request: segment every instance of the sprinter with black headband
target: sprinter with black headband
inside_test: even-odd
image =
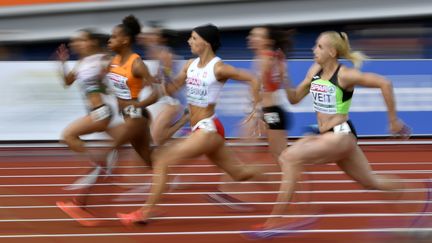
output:
[[[122,223],[126,225],[145,222],[153,216],[155,206],[159,201],[166,186],[169,166],[173,165],[184,159],[194,158],[203,155],[207,156],[210,160],[236,180],[241,181],[257,178],[261,173],[256,169],[241,163],[235,158],[225,145],[224,129],[222,124],[215,114],[215,107],[220,93],[225,82],[229,79],[244,81],[251,85],[253,93],[254,102],[259,102],[259,83],[253,75],[222,62],[220,58],[215,55],[220,46],[219,29],[215,26],[210,24],[196,27],[192,32],[188,41],[192,53],[198,56],[198,58],[189,60],[174,81],[165,85],[166,94],[172,94],[185,85],[188,104],[190,111],[190,121],[192,129],[192,134],[184,140],[169,147],[164,148],[155,155],[153,184],[150,195],[145,205],[139,209],[129,214],[118,214]]]

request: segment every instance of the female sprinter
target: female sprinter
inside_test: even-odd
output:
[[[259,135],[263,131],[255,132],[264,127],[272,157],[277,161],[280,154],[287,146],[287,129],[290,122],[283,107],[282,106],[278,95],[285,79],[286,73],[285,55],[288,53],[291,43],[287,32],[277,28],[268,26],[269,27],[256,27],[251,30],[248,36],[248,46],[255,54],[253,68],[262,85],[260,91],[262,99],[259,105],[261,109],[258,111],[253,111],[251,115],[246,118],[244,125],[249,132],[253,131],[255,135]],[[249,205],[242,205],[240,198],[223,193],[233,189],[225,188],[233,186],[231,184],[222,183],[219,187],[219,193],[208,193],[208,199],[214,202],[223,203],[224,207],[230,211],[251,211],[255,209]],[[230,179],[223,175],[221,180],[226,183]]]
[[[89,154],[84,142],[80,138],[80,136],[97,132],[101,132],[105,131],[111,134],[110,129],[111,123],[118,112],[117,106],[113,105],[109,96],[106,91],[106,87],[103,82],[106,72],[108,61],[108,57],[103,52],[103,45],[106,41],[101,34],[89,29],[83,29],[78,32],[76,36],[71,39],[70,47],[79,57],[78,62],[72,71],[66,73],[65,61],[69,59],[68,49],[63,44],[58,48],[57,55],[62,64],[63,77],[65,85],[68,86],[77,83],[86,102],[88,113],[87,115],[73,122],[63,130],[62,141],[68,145],[72,151]],[[89,175],[78,180],[72,185],[65,188],[71,190],[79,189],[88,187],[95,183],[99,174],[103,169],[98,160],[93,158],[92,163],[96,166]],[[64,208],[74,208],[72,214],[76,214],[90,216],[81,206],[85,206],[85,202],[77,198],[69,202],[58,201],[57,204],[62,210],[71,215],[70,211]]]
[[[113,125],[117,111],[117,107],[113,103],[113,98],[107,92],[106,86],[103,80],[106,73],[107,64],[110,58],[104,53],[103,47],[106,42],[105,36],[90,29],[82,29],[71,40],[69,47],[79,56],[79,60],[71,72],[66,71],[65,63],[69,58],[69,52],[65,45],[61,45],[56,52],[58,58],[62,63],[61,67],[65,86],[71,86],[74,82],[78,84],[87,105],[88,115],[78,119],[65,128],[63,132],[61,141],[67,144],[72,151],[88,154],[92,159],[92,163],[96,165],[92,172],[87,177],[81,178],[72,185],[65,188],[67,190],[81,189],[93,183],[102,169],[99,163],[100,159],[95,158],[89,154],[84,142],[80,138],[80,136],[97,132],[108,131],[108,127]]]
[[[81,118],[73,122],[64,129],[61,140],[68,145],[70,149],[76,152],[87,153],[84,141],[80,140],[81,135],[105,131],[110,121],[113,109],[104,103],[103,96],[106,92],[106,88],[102,81],[105,74],[106,66],[108,58],[103,52],[102,43],[102,35],[90,29],[82,29],[71,40],[70,46],[75,53],[79,56],[79,60],[73,70],[68,72],[66,70],[65,63],[69,58],[69,53],[65,45],[61,45],[57,50],[56,54],[61,63],[62,74],[65,86],[69,86],[75,83],[77,83],[87,106],[88,114]]]
[[[277,91],[281,89],[286,76],[286,70],[285,57],[290,48],[291,42],[286,32],[274,27],[255,27],[250,32],[248,38],[248,45],[250,49],[254,51],[255,55],[254,61],[256,74],[260,78],[262,85],[261,95],[262,99],[260,103],[262,110],[262,118],[267,126],[267,136],[270,151],[275,160],[277,160],[282,151],[287,148],[287,135],[286,130],[289,125],[289,121],[278,97]]]
[[[154,213],[154,207],[159,201],[167,182],[168,167],[184,159],[205,155],[215,164],[236,180],[240,181],[252,179],[262,174],[251,167],[242,164],[236,160],[225,146],[224,131],[222,124],[215,114],[215,108],[218,97],[224,83],[229,79],[246,81],[251,84],[254,96],[254,101],[259,102],[258,92],[259,84],[253,75],[223,63],[215,54],[220,45],[219,29],[213,25],[205,25],[194,28],[188,41],[192,53],[198,56],[198,58],[190,60],[185,65],[177,78],[171,83],[166,84],[166,92],[170,95],[186,84],[186,93],[190,111],[190,120],[192,128],[192,134],[183,141],[163,149],[155,156],[153,184],[149,198],[143,207],[129,214],[117,214],[124,225],[146,222]]]
[[[108,82],[110,87],[117,98],[119,107],[123,114],[125,120],[125,124],[120,135],[114,141],[114,148],[117,149],[125,143],[130,142],[135,150],[145,162],[151,165],[150,154],[150,140],[151,140],[149,128],[150,118],[146,107],[153,103],[157,100],[158,96],[157,92],[152,92],[148,97],[142,100],[138,100],[139,94],[142,90],[146,86],[151,88],[154,80],[140,56],[134,52],[132,48],[137,36],[141,32],[141,27],[138,21],[134,16],[130,15],[123,19],[123,23],[115,27],[109,40],[108,46],[112,51],[116,53],[110,64],[109,71],[107,75]]]
[[[262,226],[263,231],[251,232],[255,237],[270,237],[279,233],[275,232],[271,233],[268,229],[275,229],[282,220],[275,215],[283,215],[287,206],[286,202],[291,200],[301,173],[305,164],[322,164],[335,162],[345,173],[366,188],[380,190],[391,190],[402,189],[403,185],[398,182],[387,180],[373,173],[367,159],[357,143],[356,133],[353,124],[349,119],[348,114],[354,89],[356,85],[380,89],[387,107],[390,132],[394,134],[406,135],[408,129],[405,125],[397,116],[395,106],[392,84],[383,77],[374,73],[363,73],[358,69],[365,57],[362,53],[351,50],[347,34],[333,31],[328,31],[320,34],[313,49],[315,63],[310,68],[305,78],[296,89],[290,87],[286,90],[289,101],[293,104],[300,102],[308,93],[312,94],[314,107],[317,117],[320,135],[314,136],[308,136],[297,141],[290,147],[283,151],[279,159],[282,166],[282,181],[277,199],[278,204],[274,206],[271,214],[275,216],[268,219]],[[286,226],[286,229],[295,229],[311,222],[309,219],[303,222],[299,222]],[[339,58],[346,58],[354,64],[354,68],[346,67],[339,62]]]
[[[156,60],[158,64],[156,79],[163,85],[172,81],[178,71],[174,59],[176,57],[173,51],[168,44],[173,42],[175,37],[176,37],[174,32],[170,30],[155,27],[141,34],[142,42],[146,52],[146,58],[152,60]],[[184,126],[188,119],[188,114],[183,112],[182,99],[183,95],[180,91],[172,97],[165,94],[163,94],[156,104],[158,105],[158,110],[151,124],[151,132],[154,145],[161,145],[171,138],[174,133]]]
[[[146,107],[156,101],[158,96],[156,92],[152,92],[149,97],[141,101],[138,101],[138,96],[141,90],[146,86],[151,86],[153,80],[148,71],[140,56],[133,52],[132,47],[136,37],[141,29],[139,22],[134,16],[127,16],[123,21],[123,23],[115,27],[109,40],[108,47],[117,54],[111,61],[107,75],[108,82],[111,89],[117,98],[118,105],[123,115],[124,123],[113,128],[114,137],[114,149],[117,149],[125,143],[130,142],[135,150],[145,162],[151,165],[150,155],[151,151],[150,146],[149,117]],[[63,211],[83,225],[88,226],[95,226],[101,222],[94,220],[88,220],[85,218],[95,218],[86,211],[79,208],[56,203]],[[92,186],[86,192],[75,200],[80,202],[80,204],[85,205]]]

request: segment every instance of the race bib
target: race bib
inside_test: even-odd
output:
[[[280,118],[278,113],[276,112],[271,112],[269,113],[264,113],[264,117],[263,117],[266,123],[269,124],[273,124],[280,123]]]
[[[352,132],[350,127],[348,123],[346,122],[343,123],[338,125],[333,128],[333,132],[336,134],[347,134]]]
[[[96,122],[99,121],[109,118],[111,115],[111,109],[106,105],[104,105],[90,112],[90,116],[92,120]]]

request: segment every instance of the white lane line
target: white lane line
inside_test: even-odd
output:
[[[25,197],[56,197],[79,196],[127,196],[143,196],[151,194],[149,193],[108,193],[86,194],[82,194],[66,193],[58,194],[1,194],[0,198]],[[297,191],[294,193],[301,194],[343,194],[366,193],[391,193],[391,192],[372,190],[313,190],[311,191]],[[195,195],[218,194],[222,194],[221,192],[207,191],[202,191],[198,192],[168,192],[164,195]],[[225,194],[241,195],[260,194],[276,194],[281,192],[279,191],[251,191],[247,192],[230,192]],[[426,188],[422,188],[418,189],[405,189],[399,191],[406,193],[411,193],[426,192],[429,190]]]
[[[40,166],[36,167],[35,166],[27,167],[23,166],[21,167],[6,167],[0,168],[0,170],[59,170],[78,169],[91,169],[95,167],[93,166],[48,166],[44,167]],[[113,168],[124,168],[128,169],[141,168],[150,168],[147,166],[116,166]],[[195,168],[199,168],[198,166]]]
[[[54,170],[83,169],[88,169],[95,168],[92,166],[22,166],[18,167],[0,167],[0,170]],[[370,165],[384,166],[405,165],[409,166],[418,165],[432,165],[432,162],[371,162]],[[168,167],[175,168],[217,168],[215,165],[211,164],[206,165],[204,164],[199,165],[196,164],[192,165],[174,165]],[[266,164],[261,162],[252,162],[247,164],[249,164],[260,167],[275,167],[279,168],[279,165],[274,164],[270,163]],[[143,166],[116,166],[113,168],[123,168],[127,169],[142,168],[149,168],[149,166]],[[310,166],[338,166],[334,163],[328,163],[330,164],[314,165]],[[59,161],[55,163],[60,163]]]
[[[258,181],[228,182],[224,182],[220,181],[214,182],[198,182],[194,181],[188,182],[168,182],[167,185],[213,185],[248,184],[280,184],[282,181]],[[0,184],[0,188],[17,187],[62,187],[69,186],[69,183],[52,184],[46,183],[48,184]],[[301,184],[357,184],[357,182],[352,180],[307,180],[298,182]],[[100,186],[148,186],[153,184],[151,183],[119,183],[106,183],[84,184],[74,184],[76,185],[89,186],[87,185]],[[424,183],[430,181],[429,179],[401,179],[399,180],[388,180],[393,182],[416,183]]]
[[[347,213],[343,214],[331,214],[297,215],[246,215],[204,216],[178,216],[156,217],[152,217],[153,220],[207,220],[230,219],[259,219],[266,218],[264,219],[273,218],[337,218],[358,217],[356,218],[365,217],[420,217],[418,216],[427,217],[432,217],[432,213]],[[76,219],[70,218],[42,218],[24,219],[0,219],[0,223],[23,222],[59,222],[76,221]],[[85,220],[94,221],[100,220],[101,221],[116,221],[120,218],[85,218]]]
[[[11,235],[0,235],[0,238],[40,238],[71,237],[104,237],[127,236],[162,236],[185,235],[225,235],[240,234],[248,232],[244,231],[232,230],[234,231],[194,231],[172,232],[144,232],[122,233],[98,233],[76,234],[33,234]],[[299,233],[405,233],[409,234],[414,233],[432,233],[432,228],[366,228],[364,229],[322,229],[300,230],[290,230],[278,231],[278,232],[298,234]]]
[[[304,205],[363,205],[402,204],[419,204],[432,203],[432,201],[414,200],[391,200],[387,201],[381,200],[362,200],[358,201],[319,201],[297,202],[284,203],[278,202],[239,202],[235,204],[238,205],[281,205],[285,204]],[[162,203],[157,206],[165,207],[169,207],[208,206],[213,206],[226,205],[222,203]],[[143,205],[138,203],[139,204],[102,204],[86,205],[85,208],[95,208],[118,207],[138,207]],[[54,205],[43,205],[41,206],[0,206],[0,209],[44,209],[59,208]]]
[[[69,174],[55,174],[53,175],[6,175],[0,176],[0,178],[47,178],[68,177],[77,177],[86,176],[86,174],[73,175]],[[375,170],[374,173],[379,174],[431,174],[432,170]],[[213,173],[171,173],[167,175],[174,176],[220,176],[225,173],[215,172]],[[335,175],[346,174],[342,171],[316,171],[314,172],[304,172],[301,174],[320,175]],[[154,175],[145,173],[144,174],[138,173],[134,173],[130,174],[118,174],[106,175],[112,177],[134,177],[141,176],[145,177],[152,176]],[[269,172],[263,174],[267,175],[281,175],[281,172]]]
[[[432,144],[432,140],[414,140],[416,139],[408,140],[394,140],[388,141],[384,139],[391,138],[388,136],[382,136],[383,140],[379,141],[364,141],[369,139],[360,137],[360,139],[358,142],[359,145],[427,145]],[[31,148],[63,148],[67,151],[67,146],[63,144],[54,141],[49,143],[38,143],[6,144],[0,144],[0,148],[10,148],[14,149]],[[241,139],[234,138],[233,137],[234,141],[227,140],[226,144],[227,146],[238,147],[264,147],[269,145],[263,138],[263,142],[241,142]],[[87,142],[87,147],[96,147],[109,148],[109,141],[103,141],[99,142]],[[288,145],[291,145],[297,141],[288,141]],[[130,145],[126,145],[125,148],[130,148]],[[235,139],[238,139],[237,143]]]

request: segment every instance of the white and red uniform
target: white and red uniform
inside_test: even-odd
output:
[[[187,71],[186,86],[186,95],[188,104],[190,105],[204,108],[212,104],[216,104],[218,98],[221,90],[223,87],[223,83],[217,80],[214,71],[215,64],[222,60],[218,57],[214,57],[205,67],[198,67],[198,64],[201,58],[196,58],[189,66]],[[224,129],[221,122],[214,114],[213,116],[201,120],[192,126],[192,131],[203,129],[209,132],[217,132],[224,138]]]

